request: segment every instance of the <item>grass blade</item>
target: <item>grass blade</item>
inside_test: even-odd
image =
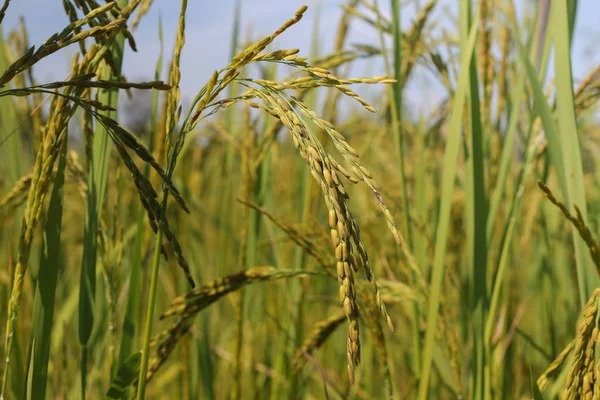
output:
[[[469,273],[469,278],[471,289],[468,297],[470,301],[470,313],[472,336],[474,342],[473,353],[474,370],[472,372],[472,391],[471,395],[473,399],[483,399],[487,393],[487,386],[485,376],[486,349],[484,337],[484,329],[487,301],[487,288],[486,284],[487,272],[487,252],[486,225],[488,204],[486,199],[483,131],[476,61],[472,56],[469,67],[469,97],[470,101],[469,112],[469,125],[471,138],[468,164],[472,171],[468,180],[471,185],[467,191],[473,199],[467,203],[473,208],[465,211],[471,214],[472,228],[468,231],[472,236],[469,242],[473,244],[471,266]],[[461,10],[462,20],[465,25],[465,31],[478,23],[471,20],[471,3],[463,0]],[[464,42],[461,47],[465,51],[469,51],[468,42]]]
[[[525,68],[534,95],[536,108],[541,118],[548,143],[548,149],[551,162],[555,168],[558,181],[567,207],[577,206],[586,209],[586,205],[583,188],[583,174],[574,113],[569,110],[573,108],[572,95],[572,87],[570,83],[570,65],[566,67],[562,61],[555,61],[555,69],[559,72],[569,72],[568,76],[561,76],[557,81],[557,88],[560,92],[557,97],[558,118],[563,134],[559,135],[559,130],[555,123],[551,109],[544,94],[536,73],[528,58],[523,46],[518,42],[520,58]],[[597,278],[583,241],[573,231],[573,238],[575,249],[580,303],[582,307],[587,301],[587,294],[592,292],[590,287],[596,287]],[[564,50],[565,44],[560,45],[561,39],[554,38],[560,44],[556,50],[570,59],[568,48]],[[552,18],[563,20],[555,15],[561,10],[553,9]],[[567,96],[561,100],[560,95]],[[588,215],[582,211],[584,218]],[[568,82],[561,82],[561,80],[568,80]]]
[[[106,394],[107,399],[122,399],[126,397],[130,386],[131,386],[138,374],[140,368],[141,358],[141,352],[137,352],[128,357],[119,367],[115,376],[111,382],[110,387]]]
[[[569,15],[566,2],[554,1],[552,5],[552,22],[555,51],[554,59],[556,90],[556,101],[559,139],[564,161],[563,167],[566,184],[566,189],[563,193],[569,207],[576,206],[580,209],[584,221],[588,222],[585,188],[578,132],[572,81],[570,37],[573,30],[569,31]],[[574,230],[572,234],[575,250],[581,305],[583,306],[600,282],[594,266],[584,242]]]
[[[461,57],[461,68],[458,83],[453,102],[453,107],[444,159],[440,212],[436,237],[434,262],[431,281],[431,294],[428,307],[426,332],[424,346],[421,381],[420,380],[418,399],[423,400],[427,399],[435,333],[440,301],[441,287],[444,275],[445,265],[445,257],[449,227],[452,196],[456,174],[456,167],[459,149],[462,120],[469,82],[469,68],[477,36],[477,24],[472,24],[465,50]]]

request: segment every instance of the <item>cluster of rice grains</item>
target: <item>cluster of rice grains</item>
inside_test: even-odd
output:
[[[392,332],[393,326],[380,295],[377,283],[370,265],[368,255],[361,239],[359,228],[347,205],[348,195],[339,175],[354,183],[363,181],[374,194],[397,244],[402,242],[391,215],[378,189],[378,185],[369,172],[361,163],[357,151],[349,145],[342,134],[329,122],[320,118],[298,98],[290,95],[285,91],[323,87],[334,88],[361,104],[368,111],[375,112],[374,108],[347,86],[353,84],[394,83],[394,79],[382,76],[372,78],[340,79],[326,69],[308,65],[306,58],[297,56],[298,49],[280,50],[265,53],[261,53],[275,38],[300,20],[308,7],[304,6],[299,9],[294,16],[271,35],[257,42],[235,56],[227,68],[219,72],[215,72],[208,83],[200,92],[194,102],[195,113],[185,120],[183,131],[190,131],[200,120],[222,108],[241,101],[252,108],[263,110],[274,117],[289,130],[294,144],[303,159],[309,166],[313,177],[322,190],[329,213],[329,222],[337,266],[337,276],[340,286],[339,298],[348,321],[347,349],[349,379],[354,383],[354,370],[360,361],[360,339],[354,274],[363,268],[375,294],[378,308]],[[255,62],[272,62],[287,65],[307,75],[281,83],[266,80],[240,77],[240,70],[246,65]],[[313,127],[323,130],[328,135],[348,166],[348,170],[327,153],[313,131]],[[248,89],[239,97],[213,101],[222,90],[234,80]],[[266,137],[262,140],[269,140],[273,137]]]
[[[354,383],[354,370],[360,361],[360,341],[357,304],[354,274],[360,270],[364,270],[375,294],[378,307],[389,328],[393,331],[393,326],[380,295],[376,280],[370,265],[367,252],[361,240],[359,228],[347,204],[348,196],[340,175],[353,183],[364,182],[375,195],[380,208],[397,243],[401,245],[401,239],[388,208],[378,190],[378,186],[369,171],[361,164],[357,151],[349,145],[342,134],[329,122],[320,118],[299,99],[286,93],[284,89],[303,89],[317,87],[331,87],[360,103],[368,111],[375,112],[374,108],[346,85],[356,83],[392,83],[396,80],[386,77],[378,77],[366,79],[341,79],[331,74],[328,70],[307,65],[306,60],[295,56],[297,50],[281,50],[262,55],[255,50],[239,55],[236,59],[254,61],[273,61],[286,64],[308,74],[307,76],[290,80],[281,84],[264,80],[239,79],[249,89],[235,100],[242,101],[251,107],[263,110],[280,121],[290,132],[294,144],[303,159],[309,166],[313,177],[322,190],[329,213],[329,223],[337,266],[337,276],[340,286],[339,299],[348,320],[347,344],[348,370],[350,381]],[[315,126],[326,133],[349,167],[349,171],[327,153],[313,130]],[[289,21],[289,26],[299,20],[306,8],[302,7],[296,14],[296,18]],[[285,24],[278,32],[287,27]]]
[[[600,296],[600,289],[596,289],[584,308],[582,320],[578,331],[571,368],[568,375],[563,396],[564,400],[587,399],[597,399],[600,395],[600,365],[596,361],[600,351],[600,322],[599,318]]]
[[[295,277],[304,277],[308,272],[277,269],[269,266],[260,266],[248,269],[236,274],[220,278],[182,296],[177,297],[172,300],[167,310],[161,314],[160,319],[175,317],[175,321],[166,329],[152,338],[151,345],[156,348],[156,355],[150,360],[146,377],[149,382],[156,372],[165,362],[179,340],[188,332],[192,325],[194,317],[201,311],[226,295],[239,290],[248,285],[259,282],[264,282]]]

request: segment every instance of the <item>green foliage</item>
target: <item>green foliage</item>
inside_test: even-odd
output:
[[[119,367],[114,378],[111,381],[109,390],[107,391],[106,396],[109,399],[121,399],[127,397],[128,389],[133,383],[139,372],[141,360],[141,352],[137,352],[128,357]]]
[[[183,0],[164,84],[162,19],[157,27],[160,49],[153,82],[129,83],[121,66],[128,47],[136,49],[136,27],[151,6],[152,0],[62,2],[71,23],[34,49],[28,44],[25,26],[0,37],[0,256],[7,267],[0,270],[0,318],[7,326],[1,349],[2,398],[130,398],[170,398],[195,399],[405,398],[434,399],[596,398],[599,390],[600,303],[599,182],[597,175],[599,68],[573,79],[571,48],[578,2],[460,1],[455,13],[430,0],[413,9],[400,2],[347,0],[342,9],[332,50],[326,53],[321,29],[329,21],[317,10],[304,49],[282,48],[283,38],[304,18],[308,8],[302,7],[280,26],[269,20],[270,35],[257,38],[245,33],[242,1],[235,3],[229,64],[211,66],[216,70],[187,105],[184,94],[182,56],[204,50],[199,43],[185,42],[188,26],[196,22]],[[151,89],[148,121],[128,128],[117,111],[119,93]],[[37,63],[69,46],[78,47],[69,75],[59,82],[37,83]],[[354,43],[352,33],[359,24],[377,40]],[[365,66],[388,76],[345,77]],[[418,101],[433,91],[440,101],[422,109]],[[208,53],[199,55],[206,64],[215,61]],[[0,11],[11,17],[8,1]]]

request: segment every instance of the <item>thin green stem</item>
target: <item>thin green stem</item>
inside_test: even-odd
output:
[[[142,359],[139,374],[137,393],[137,399],[143,400],[145,396],[146,383],[146,375],[148,366],[150,342],[152,331],[152,327],[158,281],[158,276],[160,261],[163,230],[164,213],[169,191],[165,189],[163,201],[163,213],[156,237],[154,255],[151,276],[151,280],[148,304],[147,309],[143,344],[142,351]]]

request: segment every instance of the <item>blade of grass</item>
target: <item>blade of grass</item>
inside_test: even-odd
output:
[[[548,142],[548,149],[551,161],[557,171],[557,178],[562,191],[565,193],[567,188],[566,179],[564,173],[564,166],[563,155],[560,146],[558,131],[554,122],[551,109],[545,97],[539,80],[535,70],[531,64],[523,46],[519,42],[519,55],[532,89],[534,96],[535,105],[538,113],[542,121]]]
[[[569,46],[572,42],[575,29],[575,24],[577,12],[578,4],[578,0],[571,0],[566,2],[568,23]]]
[[[29,364],[28,362],[29,369],[27,375],[26,385],[25,390],[25,399],[30,400],[34,397],[32,397],[33,377],[34,356],[35,350],[35,341],[32,341],[32,345],[31,346],[32,350],[30,355]]]
[[[416,260],[422,267],[425,275],[429,264],[427,244],[428,239],[427,222],[427,212],[428,208],[427,195],[427,187],[430,182],[427,175],[427,167],[428,157],[421,156],[416,164],[415,171],[415,176],[414,193],[416,214],[423,224],[423,231],[415,233],[414,250]],[[426,154],[426,126],[427,122],[424,116],[420,116],[417,133],[415,135],[415,143],[416,151],[412,154]]]
[[[496,271],[496,278],[492,281],[491,300],[485,330],[485,341],[488,345],[492,335],[493,325],[496,321],[496,316],[500,303],[500,292],[505,276],[505,271],[508,266],[509,251],[520,204],[524,191],[525,178],[529,175],[536,149],[536,134],[533,130],[537,115],[534,110],[530,116],[529,128],[525,145],[525,160],[521,163],[521,168],[515,184],[513,195],[500,244],[500,254]],[[512,105],[507,134],[507,140],[510,136],[514,141],[514,136],[517,129],[518,119],[520,112],[521,93],[524,89],[526,74],[519,74],[519,81],[512,100]],[[545,50],[550,42],[550,35],[545,35],[541,29],[538,34],[544,35],[528,42],[528,52],[535,51],[541,53],[533,58],[541,60],[539,76],[540,81],[545,73],[548,61]],[[508,164],[511,157],[504,152],[514,152],[514,145],[505,144],[505,148],[501,157],[501,175],[506,175],[502,170],[508,169]],[[512,22],[515,27],[516,37],[521,37],[520,30],[516,22],[515,15],[510,15]],[[488,232],[491,236],[493,231],[494,219],[490,214],[488,221]],[[500,194],[495,200],[494,209],[498,210]],[[544,41],[540,46],[533,45],[536,41]],[[497,182],[496,190],[503,190],[498,186],[501,182]]]
[[[558,121],[558,131],[564,162],[563,166],[566,183],[566,190],[563,194],[569,207],[578,206],[584,221],[588,222],[585,188],[578,132],[572,81],[570,38],[573,26],[569,32],[569,15],[566,2],[554,1],[551,15],[555,50],[554,59],[555,72],[557,117]],[[585,304],[600,281],[588,251],[584,242],[574,229],[572,233],[575,248],[577,271],[580,292],[581,306]]]
[[[530,367],[530,380],[531,390],[533,395],[533,399],[536,400],[544,400],[544,396],[542,394],[538,385],[533,377],[533,372]]]
[[[110,387],[106,394],[106,399],[122,399],[126,397],[130,387],[138,375],[141,359],[141,352],[137,352],[128,357],[119,367],[115,376],[110,383]]]
[[[472,168],[469,181],[471,187],[467,188],[467,192],[472,196],[472,201],[468,203],[473,208],[465,211],[471,214],[472,227],[468,233],[473,235],[470,241],[473,245],[472,252],[472,261],[469,280],[471,284],[470,297],[470,318],[472,332],[474,369],[471,373],[472,385],[471,395],[473,399],[480,399],[487,398],[488,385],[485,378],[486,348],[484,338],[484,327],[487,302],[487,289],[486,285],[487,269],[487,252],[486,229],[487,209],[488,205],[485,196],[486,191],[484,177],[485,173],[484,156],[483,129],[480,112],[479,87],[477,73],[477,66],[475,58],[471,57],[469,68],[469,83],[468,96],[470,100],[469,111],[469,124],[471,140],[468,165]],[[461,4],[461,20],[466,32],[479,22],[472,22],[471,15],[471,1],[463,0]],[[461,47],[464,51],[468,51],[468,37],[465,37]]]
[[[554,166],[565,203],[569,208],[573,206],[573,202],[584,210],[586,206],[582,182],[583,180],[581,165],[581,159],[576,128],[576,123],[574,119],[569,120],[570,113],[567,107],[572,107],[573,103],[569,106],[568,102],[572,97],[565,99],[556,98],[561,104],[560,108],[559,123],[567,129],[576,129],[572,131],[564,131],[561,137],[554,120],[551,109],[545,97],[536,73],[527,56],[523,47],[519,42],[519,53],[521,61],[525,67],[534,96],[536,107],[541,118],[548,143],[548,149],[551,162]],[[584,243],[574,231],[573,238],[575,249],[580,303],[583,308],[587,300],[586,293],[591,293],[588,284],[595,285],[597,277],[590,272],[591,262]],[[570,83],[559,83],[560,79],[567,79],[566,77],[562,77],[557,80],[557,91],[559,86],[566,86],[561,89],[562,95],[569,96],[567,91],[563,93],[566,89],[573,90],[566,87]],[[556,65],[557,70],[567,69],[563,66]],[[552,10],[553,18],[562,19],[554,16],[556,11]]]
[[[456,176],[457,161],[459,149],[462,120],[469,81],[469,68],[477,36],[477,24],[472,24],[465,50],[461,57],[461,68],[456,92],[453,101],[453,109],[449,127],[449,131],[444,158],[440,210],[439,219],[436,237],[434,262],[431,281],[431,292],[428,306],[427,323],[424,346],[421,381],[420,381],[418,397],[421,400],[427,399],[435,334],[440,301],[441,288],[445,269],[445,257],[447,245],[453,189]],[[474,19],[476,20],[479,13],[479,9]]]

